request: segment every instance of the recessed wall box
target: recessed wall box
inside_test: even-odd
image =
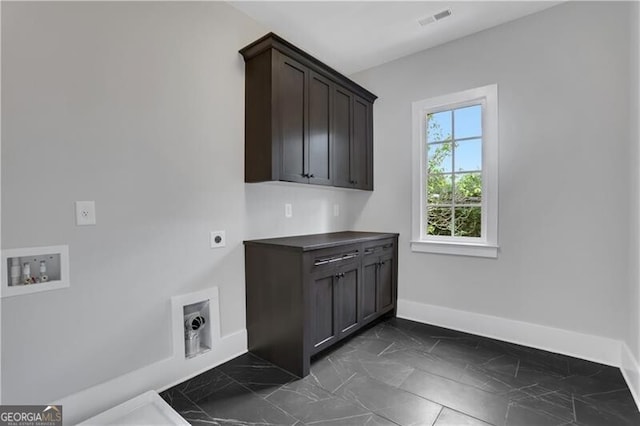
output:
[[[68,245],[42,247],[22,248],[2,250],[2,281],[0,297],[9,297],[70,287],[69,274],[69,256]]]
[[[185,360],[189,360],[216,350],[217,345],[220,339],[220,321],[218,287],[213,287],[197,292],[171,297],[173,325],[174,357]]]

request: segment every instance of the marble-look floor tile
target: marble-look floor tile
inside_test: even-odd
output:
[[[344,361],[339,357],[328,356],[312,362],[310,369],[310,374],[306,377],[303,380],[320,387],[330,392],[334,392],[350,379],[357,373],[353,371],[353,365]]]
[[[474,366],[468,365],[459,377],[455,379],[457,381],[491,393],[501,394],[505,394],[515,389],[519,388],[521,383],[516,381],[514,378],[502,373],[489,370]]]
[[[230,423],[222,421],[214,420],[201,409],[196,409],[194,410],[184,410],[178,412],[187,422],[193,426],[207,425],[208,426],[220,426],[227,425]]]
[[[518,402],[513,402],[509,404],[506,419],[505,426],[559,426],[567,424],[567,419],[560,419],[542,411],[535,410],[525,406],[520,405]]]
[[[395,351],[390,351],[381,355],[381,357],[423,371],[449,378],[453,380],[458,380],[464,374],[466,367],[466,363],[445,359],[433,354],[421,353],[412,349],[402,349]]]
[[[437,345],[432,349],[430,353],[437,356],[442,359],[452,360],[458,363],[477,365],[483,364],[502,355],[492,350],[480,347],[475,343],[471,344],[465,340],[449,340],[441,339]]]
[[[266,398],[268,401],[302,422],[306,424],[321,422],[328,422],[348,418],[372,414],[370,411],[349,402],[327,391],[307,382],[300,380],[283,386]]]
[[[361,334],[361,338],[373,339],[385,342],[388,344],[392,344],[397,347],[415,349],[425,352],[429,352],[437,342],[439,339],[425,336],[417,336],[410,330],[393,326],[386,323],[380,323],[382,324],[372,327]]]
[[[469,416],[456,411],[452,410],[448,408],[443,408],[441,412],[433,426],[491,426],[491,425],[478,419]]]
[[[605,394],[612,392],[624,390],[628,388],[625,385],[622,389],[619,384],[606,381],[601,381],[594,377],[588,376],[571,375],[560,379],[546,378],[540,378],[537,381],[540,385],[553,390],[557,390],[578,396]]]
[[[410,400],[406,403],[383,409],[376,411],[376,413],[390,420],[399,425],[404,426],[432,425],[442,410],[442,406],[433,402],[420,398]]]
[[[214,369],[200,375],[180,385],[177,389],[185,395],[191,400],[195,402],[209,395],[210,394],[218,392],[233,383],[232,379],[218,369]]]
[[[498,355],[476,366],[478,368],[483,370],[490,371],[506,376],[515,376],[520,366],[520,359],[506,354],[498,354]]]
[[[192,408],[194,403],[175,387],[160,393],[161,398],[163,398],[174,410],[179,411],[186,409]]]
[[[175,411],[192,425],[206,424],[211,425],[219,425],[220,423],[215,421],[198,406],[177,389],[173,388],[173,389],[161,393],[160,395]]]
[[[164,392],[160,395],[194,425],[336,425],[516,426],[588,426],[640,425],[640,413],[619,369],[523,346],[401,319],[388,319],[372,325],[314,357],[309,377],[300,379],[253,355],[246,354]]]
[[[311,423],[307,423],[307,425],[312,426],[382,426],[396,426],[396,424],[386,419],[381,417],[374,414],[367,414],[353,417],[349,417],[341,419],[337,419],[329,421],[322,421]]]
[[[364,409],[370,410],[383,417],[403,426],[426,424],[430,425],[434,422],[442,407],[437,404],[396,388],[367,376],[357,376],[353,378],[338,390],[337,394],[347,400],[359,405]]]
[[[398,347],[399,346],[396,342],[392,341],[379,339],[371,337],[360,336],[356,336],[350,340],[350,346],[357,349],[368,353],[372,355],[377,356],[389,350],[394,347]]]
[[[467,414],[492,424],[500,425],[504,421],[508,405],[508,400],[501,396],[484,391],[472,386],[467,385],[442,377],[417,370],[399,387],[429,400]]]
[[[520,407],[532,411],[567,422],[575,420],[575,416],[573,400],[572,396],[558,391],[549,391],[551,392],[510,400],[514,407]]]
[[[297,377],[276,366],[249,353],[246,353],[226,363],[219,367],[222,372],[251,390],[261,396],[266,396],[285,384],[298,379]]]
[[[361,347],[355,347],[355,348],[336,355],[332,354],[329,358],[333,361],[333,365],[339,365],[341,369],[349,373],[349,377],[356,373],[368,376],[387,384],[397,387],[403,382],[414,369],[405,363],[396,361],[390,358],[375,355],[370,352],[361,349]]]
[[[617,413],[624,416],[636,419],[640,426],[640,412],[639,412],[632,395],[628,388],[625,389],[602,393],[589,394],[577,397],[580,400],[591,405],[600,407],[606,411]]]
[[[206,397],[198,401],[197,405],[216,422],[237,425],[255,424],[264,425],[294,425],[298,420],[254,393],[250,390],[239,384],[234,382],[221,391],[207,395]]]
[[[631,426],[640,424],[640,413],[626,414],[625,413],[611,412],[603,409],[603,407],[591,405],[574,398],[576,418],[576,422],[581,425],[588,426],[601,426],[605,425],[609,426]]]

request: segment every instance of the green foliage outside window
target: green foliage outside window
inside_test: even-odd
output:
[[[482,180],[481,173],[476,172],[464,173],[452,171],[452,155],[458,144],[450,135],[443,137],[436,121],[430,119],[433,114],[428,114],[427,120],[430,139],[439,141],[429,145],[427,164],[427,215],[426,230],[428,235],[436,235],[466,237],[481,237],[481,214]]]

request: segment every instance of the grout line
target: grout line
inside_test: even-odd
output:
[[[446,405],[440,404],[438,405],[442,405],[443,409],[441,410],[441,414],[445,408],[449,410],[463,415],[467,417],[474,418],[472,419],[477,420],[485,424],[490,425],[496,426],[489,422],[481,419],[468,413],[455,409]],[[437,417],[440,417],[440,413],[439,416]]]
[[[441,407],[438,413],[438,414],[434,420],[431,426],[435,425],[438,421],[444,410],[445,406],[443,405],[441,405]]]
[[[370,412],[370,414],[367,413],[350,416],[342,417],[342,418],[318,420],[306,423],[308,425],[313,425],[319,423],[334,422],[340,420],[345,420],[357,418],[362,417],[369,415],[369,416],[376,413]],[[398,424],[396,423],[394,422],[394,424]]]
[[[214,421],[213,417],[208,414],[210,413],[207,412],[199,405],[188,396],[181,391],[176,389],[176,391],[180,393],[183,396],[197,408],[206,416],[210,418],[213,422]]]
[[[374,411],[371,411],[372,415],[374,415],[382,418],[394,424],[394,425],[403,426],[405,426],[395,421],[394,421],[384,415]]]

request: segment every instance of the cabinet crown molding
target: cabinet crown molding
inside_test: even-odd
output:
[[[377,99],[377,96],[342,74],[274,33],[271,32],[241,49],[239,52],[243,57],[245,61],[251,59],[269,49],[275,49],[308,67],[325,77],[343,86],[352,91],[359,96],[372,103]]]

